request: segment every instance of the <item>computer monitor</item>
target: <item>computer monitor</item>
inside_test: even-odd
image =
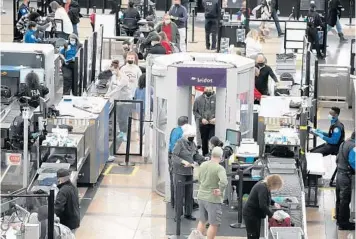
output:
[[[44,83],[44,69],[42,68],[25,68],[20,70],[20,84],[25,83],[26,83],[25,78],[26,80],[26,76],[30,73],[33,72],[37,74],[39,78],[39,83],[42,84]]]
[[[239,147],[241,143],[241,132],[236,130],[230,129],[226,129],[226,140],[229,141],[230,145],[238,146]]]

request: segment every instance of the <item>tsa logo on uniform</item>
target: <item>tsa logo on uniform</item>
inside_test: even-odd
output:
[[[201,78],[197,77],[199,78],[195,77],[191,77],[191,80],[196,82],[199,83],[204,83],[211,84],[213,83],[213,79],[205,78]]]

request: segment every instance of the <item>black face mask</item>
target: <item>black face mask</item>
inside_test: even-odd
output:
[[[131,49],[128,47],[124,47],[124,51],[129,51]]]
[[[259,67],[261,68],[265,66],[265,63],[258,63],[258,65],[257,63],[258,67]]]
[[[174,4],[176,7],[180,5],[181,4]]]
[[[188,141],[193,142],[195,137],[188,137]]]
[[[133,60],[128,60],[127,63],[129,64],[133,64]]]
[[[213,93],[213,92],[205,92],[205,94],[208,98],[209,97],[214,94]]]

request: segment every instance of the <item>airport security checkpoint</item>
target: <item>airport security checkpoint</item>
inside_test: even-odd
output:
[[[13,28],[12,42],[1,42],[1,203],[0,238],[32,239],[79,238],[223,238],[274,239],[353,238],[355,223],[355,72],[355,39],[347,39],[346,27],[340,30],[342,18],[337,17],[337,37],[330,34],[330,15],[334,14],[332,4],[327,1],[298,1],[293,19],[277,16],[278,1],[263,1],[256,6],[254,1],[180,1],[141,1],[69,1],[16,1],[4,5]],[[262,18],[265,7],[273,7],[269,17]],[[73,23],[74,8],[80,16],[80,22]],[[200,29],[206,30],[202,38],[199,34]],[[206,14],[198,12],[201,4]],[[165,12],[155,9],[164,6]]]

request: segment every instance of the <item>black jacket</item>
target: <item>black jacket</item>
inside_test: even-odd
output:
[[[166,53],[166,49],[159,43],[155,45],[150,48],[147,52],[144,58],[146,59],[146,58],[149,54],[160,55],[165,55]]]
[[[314,28],[318,27],[322,25],[322,21],[320,16],[319,13],[314,10],[310,9],[307,15],[307,23],[308,27],[313,28]]]
[[[78,24],[80,22],[80,18],[83,16],[80,13],[80,7],[78,3],[79,2],[73,1],[72,1],[69,7],[68,15],[73,25],[74,24]]]
[[[255,78],[255,88],[263,95],[267,95],[268,93],[268,80],[270,76],[276,83],[278,80],[276,76],[270,66],[266,65],[264,67],[260,68],[256,65],[260,70],[260,72],[259,76]]]
[[[347,173],[354,174],[355,172],[350,165],[349,160],[349,154],[351,150],[355,147],[355,139],[349,139],[344,142],[341,145],[336,159],[337,167],[338,172],[342,172]]]
[[[40,84],[38,89],[30,89],[27,85],[23,86],[23,87],[18,95],[20,97],[24,96],[32,98],[29,100],[28,101],[29,106],[36,108],[39,106],[40,102],[40,97],[44,98],[49,92],[49,89],[46,87]],[[24,103],[27,101],[25,100],[26,101],[22,103]]]
[[[129,7],[123,14],[123,19],[128,18],[134,19],[138,22],[141,18],[140,19],[140,14],[137,9],[133,8],[131,8]]]
[[[221,13],[221,11],[220,4],[218,0],[205,0],[203,1],[205,12],[205,18],[208,19],[218,19]]]
[[[275,202],[271,199],[271,194],[267,187],[266,183],[261,181],[256,184],[253,187],[249,195],[248,199],[243,208],[243,215],[248,217],[248,216],[260,218],[264,218],[267,216],[270,218],[274,215],[270,209],[270,205],[274,205]]]
[[[80,225],[80,217],[79,200],[78,189],[69,181],[65,182],[65,183],[58,185],[59,191],[56,198],[54,209],[55,209],[55,213],[60,219],[60,223],[66,226],[72,230],[78,228]]]
[[[277,11],[279,8],[278,0],[272,0],[271,3],[271,9],[272,11],[275,10]]]
[[[329,3],[329,11],[328,15],[327,24],[333,27],[335,26],[337,21],[337,17],[340,17],[342,6],[340,0],[331,0]]]

